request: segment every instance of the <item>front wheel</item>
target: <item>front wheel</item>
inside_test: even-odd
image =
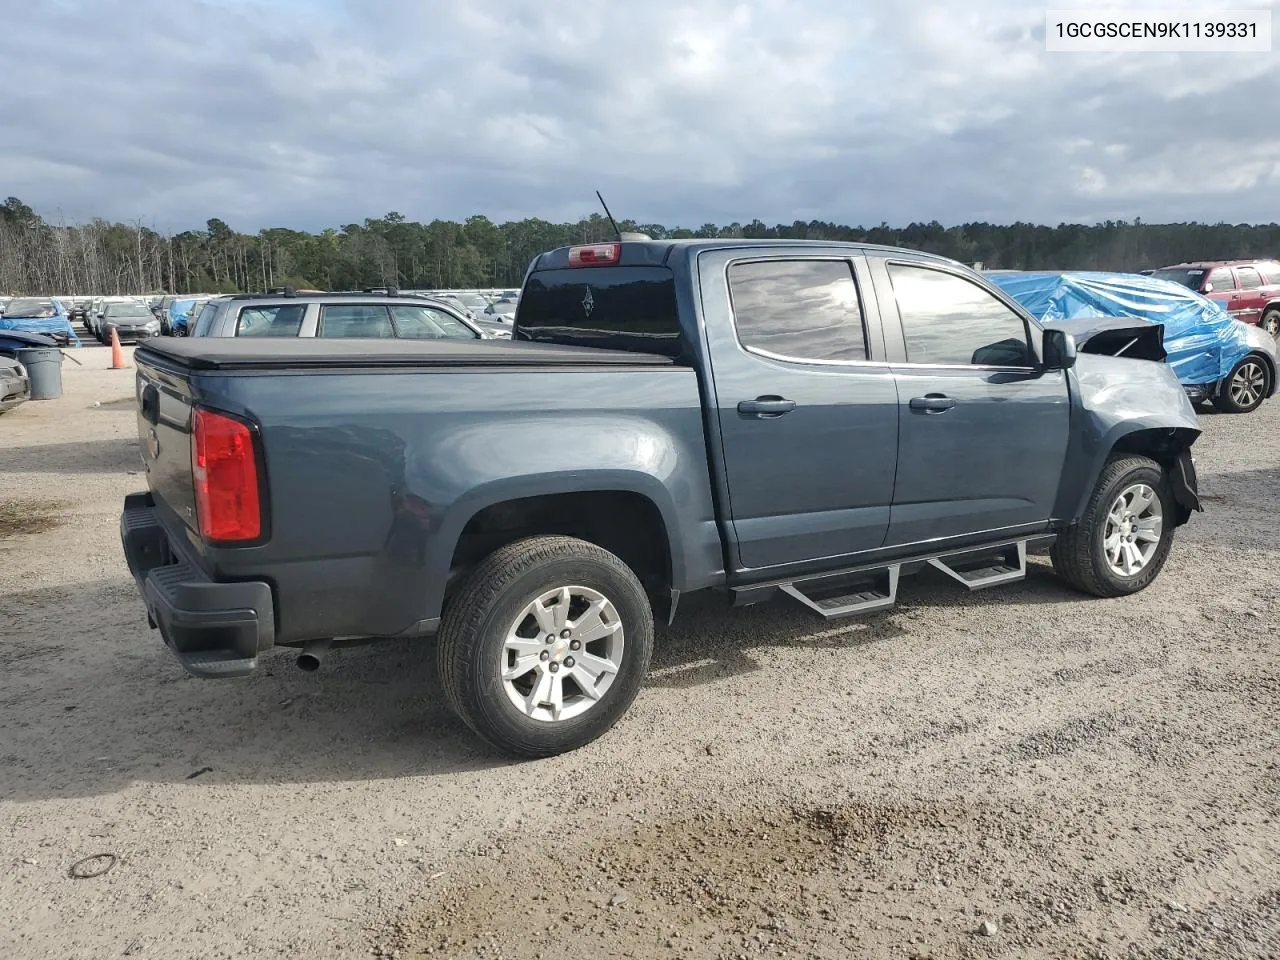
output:
[[[497,550],[478,565],[455,590],[446,605],[437,647],[437,669],[446,698],[459,717],[484,739],[504,751],[524,757],[543,757],[570,751],[591,742],[612,727],[633,702],[647,671],[653,643],[653,620],[648,598],[636,575],[614,554],[585,541],[559,535],[520,540]]]
[[[1077,525],[1061,533],[1050,551],[1055,572],[1075,589],[1100,597],[1124,596],[1144,589],[1156,578],[1168,557],[1173,533],[1174,502],[1166,474],[1158,463],[1142,455],[1116,458],[1107,463]]]
[[[1271,391],[1271,373],[1268,364],[1258,355],[1250,354],[1238,362],[1222,383],[1214,400],[1215,406],[1224,413],[1248,413],[1256,410]]]

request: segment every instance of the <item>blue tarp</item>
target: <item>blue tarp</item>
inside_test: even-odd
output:
[[[989,274],[987,278],[1015,298],[1035,316],[1045,322],[1096,317],[1133,318],[1164,325],[1164,345],[1169,362],[1180,382],[1186,385],[1215,384],[1228,375],[1237,362],[1249,353],[1244,327],[1215,302],[1179,284],[1142,275],[1095,272],[1016,272]]]
[[[175,300],[169,305],[169,320],[171,330],[185,330],[190,312],[195,304],[202,301],[195,298]]]
[[[54,316],[37,318],[0,316],[0,330],[12,330],[28,333],[51,334],[65,334],[75,347],[80,347],[81,343],[62,303],[55,299],[53,303],[56,311]]]

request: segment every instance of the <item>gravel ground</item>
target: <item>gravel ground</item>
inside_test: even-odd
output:
[[[788,601],[733,611],[713,597],[690,597],[676,626],[660,635],[653,674],[629,716],[603,740],[571,755],[517,765],[479,745],[441,705],[426,645],[398,642],[334,652],[317,675],[299,672],[284,652],[251,680],[208,683],[186,677],[149,629],[117,544],[120,499],[142,485],[131,405],[132,371],[109,371],[106,351],[93,345],[64,367],[66,395],[0,416],[0,954],[3,958],[448,956],[473,957],[1263,957],[1280,955],[1280,683],[1276,650],[1280,581],[1274,518],[1280,503],[1280,399],[1246,418],[1205,414],[1197,454],[1208,511],[1180,531],[1166,572],[1142,595],[1113,602],[1077,597],[1058,583],[1039,559],[1025,584],[972,595],[931,574],[904,582],[900,607],[874,619],[824,623]],[[96,879],[68,879],[71,864],[99,852],[119,859]]]

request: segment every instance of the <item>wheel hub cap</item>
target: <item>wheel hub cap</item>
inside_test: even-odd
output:
[[[1260,399],[1264,391],[1266,374],[1258,364],[1250,362],[1241,366],[1232,379],[1230,389],[1233,401],[1239,406],[1246,407],[1253,405]]]
[[[1155,490],[1149,484],[1137,483],[1127,487],[1117,496],[1108,512],[1104,533],[1103,549],[1107,564],[1114,573],[1126,577],[1135,576],[1147,566],[1158,549],[1163,535],[1161,502]]]
[[[504,689],[511,703],[528,718],[549,723],[567,720],[589,711],[603,698],[620,670],[626,641],[620,616],[611,601],[597,590],[581,586],[564,586],[545,591],[523,607],[507,631],[500,668]]]

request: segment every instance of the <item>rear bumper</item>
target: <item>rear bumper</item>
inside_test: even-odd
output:
[[[127,563],[146,604],[151,627],[158,628],[164,641],[187,671],[198,677],[215,678],[247,676],[256,669],[258,655],[275,645],[274,605],[270,585],[264,582],[214,582],[197,567],[187,562],[174,550],[159,519],[151,493],[127,495],[121,519],[121,538]]]

